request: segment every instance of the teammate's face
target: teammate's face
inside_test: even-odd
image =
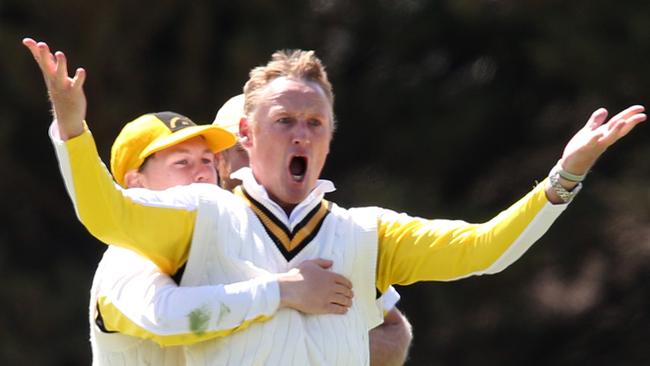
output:
[[[249,116],[250,122],[244,118],[241,131],[245,138],[242,143],[249,153],[251,166],[256,180],[264,186],[271,198],[288,212],[304,199],[315,186],[328,154],[332,133],[332,108],[321,87],[315,83],[283,77],[274,80],[261,91],[259,102]]]
[[[241,183],[241,181],[237,179],[231,179],[229,175],[243,167],[247,167],[249,164],[249,159],[247,151],[238,142],[235,146],[220,152],[215,155],[216,161],[215,165],[219,176],[219,185],[226,190],[231,190]]]
[[[217,180],[216,173],[214,166],[214,155],[203,138],[204,137],[198,136],[178,144],[154,153],[147,161],[140,171],[139,186],[154,190],[162,190],[179,185],[187,185],[193,183],[209,183],[216,184]]]

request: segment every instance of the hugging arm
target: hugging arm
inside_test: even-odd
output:
[[[332,262],[320,259],[306,261],[287,273],[263,275],[253,279],[222,285],[179,287],[173,279],[160,271],[153,263],[131,251],[113,246],[107,250],[99,266],[96,293],[97,305],[95,311],[96,326],[105,331],[116,331],[122,334],[152,340],[164,346],[177,345],[186,345],[214,338],[222,337],[246,328],[253,323],[267,320],[280,308],[290,308],[312,314],[334,313],[339,314],[345,313],[351,304],[351,283],[341,276],[326,270]]]

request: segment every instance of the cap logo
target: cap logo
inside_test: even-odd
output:
[[[177,126],[180,130],[180,128],[191,125],[190,124],[190,122],[188,120],[179,118],[180,117],[174,117],[170,122],[170,128],[173,130],[177,129]]]
[[[188,118],[179,114],[171,112],[161,112],[153,114],[161,121],[173,132],[175,132],[186,127],[195,126],[195,123]]]

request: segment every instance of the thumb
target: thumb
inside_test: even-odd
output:
[[[313,260],[313,262],[324,269],[328,269],[329,268],[333,265],[333,261],[331,260],[326,259],[322,258],[318,258]]]

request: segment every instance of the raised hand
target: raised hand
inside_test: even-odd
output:
[[[607,148],[626,135],[638,124],[646,120],[643,106],[638,105],[627,108],[605,122],[609,113],[604,107],[594,111],[584,127],[574,135],[564,149],[563,155],[559,162],[560,166],[565,170],[576,175],[582,175],[586,174],[600,156],[604,153]]]
[[[68,74],[67,61],[63,52],[58,51],[53,55],[45,42],[37,42],[30,38],[25,38],[22,43],[29,49],[42,72],[58,125],[61,138],[65,140],[80,135],[83,131],[83,120],[85,119],[87,102],[83,89],[86,73],[83,68],[78,68],[72,78]]]
[[[281,299],[281,306],[295,309],[308,314],[345,314],[352,303],[352,283],[344,277],[329,270],[333,261],[322,259],[305,260],[297,267],[284,274],[279,275],[279,279]]]

